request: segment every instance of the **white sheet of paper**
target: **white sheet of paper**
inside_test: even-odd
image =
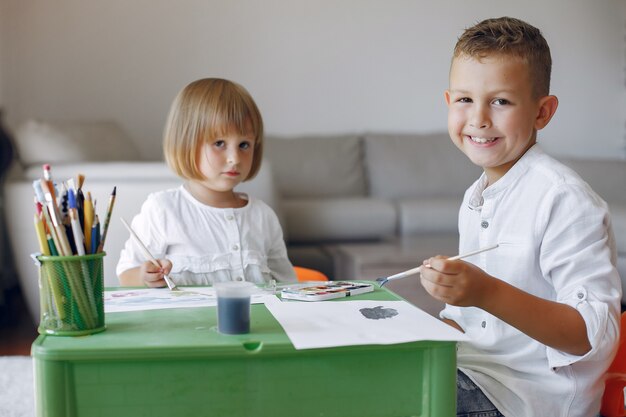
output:
[[[466,335],[407,302],[403,301],[326,301],[309,303],[305,302],[284,302],[276,299],[265,304],[284,329],[296,349],[303,349],[372,344],[391,344],[425,340],[442,341],[459,341],[468,340]]]
[[[213,306],[217,305],[217,298],[213,287],[182,287],[183,291],[170,291],[165,288],[152,288],[105,291],[104,300],[106,313],[160,309],[202,307]],[[263,293],[258,294],[253,294],[251,298],[251,303],[264,303],[267,298],[278,300],[276,296]]]

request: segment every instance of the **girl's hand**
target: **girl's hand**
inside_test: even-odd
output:
[[[488,298],[492,295],[490,290],[496,279],[473,264],[460,260],[450,261],[446,257],[438,256],[424,261],[421,271],[421,283],[427,292],[436,299],[451,305],[466,307],[472,306],[481,307]]]
[[[171,271],[172,264],[169,260],[165,259],[159,259],[158,262],[161,266],[160,268],[156,266],[150,261],[144,262],[140,267],[139,273],[142,280],[147,287],[165,287],[167,284],[163,276]]]

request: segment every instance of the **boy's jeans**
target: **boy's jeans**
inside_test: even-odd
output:
[[[457,417],[504,417],[491,402],[473,382],[472,380],[459,370],[457,370]]]

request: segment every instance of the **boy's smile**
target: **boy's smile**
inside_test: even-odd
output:
[[[450,73],[449,89],[444,94],[449,109],[448,118],[448,127],[451,138],[457,147],[475,164],[484,168],[490,184],[502,177],[514,164],[536,141],[536,131],[544,127],[556,109],[556,97],[550,96],[535,98],[527,64],[520,58],[509,56],[490,56],[479,59],[464,55],[454,58]],[[551,109],[544,109],[546,100],[555,106]]]

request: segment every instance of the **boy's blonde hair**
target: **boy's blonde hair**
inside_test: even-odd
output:
[[[198,167],[198,150],[205,143],[232,132],[242,135],[254,135],[254,152],[251,170],[245,181],[252,179],[259,172],[263,151],[263,121],[259,110],[251,96],[244,87],[227,79],[207,78],[194,81],[181,90],[173,101],[164,130],[163,148],[166,161],[170,168],[182,178],[200,180],[205,179]]]
[[[454,50],[453,58],[465,55],[478,60],[491,55],[502,55],[519,57],[527,63],[535,97],[541,97],[549,94],[551,67],[552,63],[549,46],[539,29],[521,20],[509,17],[499,17],[485,20],[465,30],[458,40]]]

